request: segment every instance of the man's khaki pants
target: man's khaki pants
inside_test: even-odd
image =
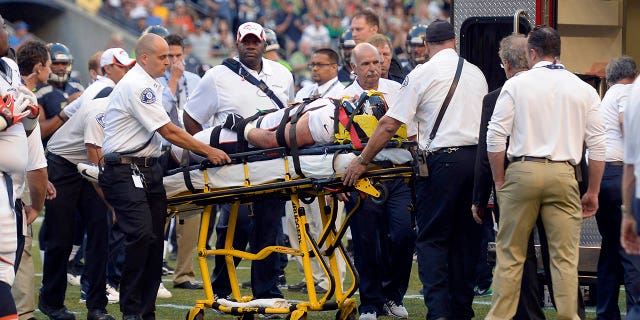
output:
[[[582,218],[581,205],[578,187],[573,168],[569,163],[550,162],[546,163],[522,161],[518,161],[510,164],[506,171],[505,184],[496,194],[501,213],[496,243],[497,264],[494,274],[494,289],[491,309],[485,319],[511,319],[515,314],[520,294],[523,265],[526,258],[528,240],[539,214],[541,216],[548,238],[554,296],[558,312],[557,319],[579,319],[577,312],[577,282],[578,247]]]
[[[176,221],[176,239],[178,247],[176,265],[174,277],[174,284],[180,284],[187,281],[193,282],[195,279],[193,264],[194,254],[196,250],[198,237],[200,228],[201,216],[202,215],[198,214],[184,218],[178,217]],[[184,223],[180,223],[180,219],[184,221]]]
[[[317,199],[308,205],[300,201],[300,206],[305,209],[306,217],[310,232],[317,242],[323,230],[322,220]],[[291,203],[287,202],[285,208],[286,226],[287,234],[289,237],[292,248],[299,249],[295,220]],[[325,289],[329,289],[329,280],[321,267],[318,259],[312,257],[311,262],[312,275],[315,283]],[[339,277],[336,281],[341,281],[341,286],[344,281],[346,270],[345,262],[341,255],[337,253],[337,258],[339,275],[333,275]],[[301,256],[295,256],[295,259],[298,263],[300,270],[303,271]],[[342,202],[338,202],[338,214],[344,210],[344,206]],[[335,220],[337,225],[343,219],[339,217]]]

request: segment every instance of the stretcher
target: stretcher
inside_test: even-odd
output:
[[[360,153],[350,145],[335,145],[298,150],[301,172],[292,171],[291,157],[284,148],[263,150],[231,155],[232,163],[224,166],[212,166],[207,162],[166,172],[164,183],[168,196],[168,210],[171,215],[185,215],[202,212],[201,226],[197,245],[198,259],[206,298],[196,300],[194,307],[186,314],[186,320],[204,319],[204,309],[212,308],[240,319],[252,319],[257,314],[285,314],[289,320],[306,319],[309,311],[337,310],[336,319],[355,319],[357,315],[356,301],[352,296],[357,289],[358,281],[356,272],[341,242],[353,214],[359,209],[362,200],[366,195],[381,203],[386,200],[387,192],[381,182],[402,177],[408,182],[414,175],[417,157],[413,150],[417,144],[409,142],[391,142],[370,164],[368,170],[352,188],[342,186],[341,177],[348,163]],[[232,247],[239,205],[266,198],[279,198],[291,201],[300,250],[282,246],[269,246],[256,253],[250,253]],[[300,256],[303,262],[304,279],[307,285],[308,301],[291,303],[283,299],[255,299],[241,294],[235,269],[234,258],[253,260],[263,259],[274,253],[279,253]],[[231,203],[231,208],[224,249],[206,250],[208,225],[215,219],[212,215],[215,205]],[[230,297],[218,300],[212,287],[207,259],[210,255],[223,255],[226,261],[232,292]],[[336,224],[338,203],[337,197],[331,197],[330,204],[326,203],[325,196],[347,191],[357,191],[363,195],[341,223]],[[318,202],[324,229],[317,240],[309,232],[304,208],[300,207],[300,201],[310,204],[316,198]],[[329,288],[325,294],[316,293],[311,267],[311,259],[316,259],[329,280]],[[351,279],[350,285],[344,288],[336,277],[339,273],[338,255],[346,262],[346,277]],[[77,169],[88,179],[97,181],[97,168],[81,163]]]

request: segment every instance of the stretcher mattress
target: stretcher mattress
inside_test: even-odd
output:
[[[346,153],[332,154],[328,153],[316,155],[299,155],[301,171],[305,177],[317,179],[338,176],[344,173],[346,167],[357,155],[353,153]],[[278,181],[284,181],[287,172],[284,158],[276,158],[267,160],[251,162],[247,162],[248,178],[249,184],[253,186]],[[233,164],[217,167],[207,168],[208,184],[209,189],[219,189],[245,186],[245,164]],[[384,149],[374,158],[374,162],[389,162],[399,166],[412,162],[412,154],[405,149],[399,148]],[[185,176],[181,172],[163,177],[168,198],[190,190],[185,183]],[[89,180],[97,181],[98,173],[97,166],[81,162],[78,166],[78,171]],[[205,181],[203,170],[196,169],[189,172],[189,176],[194,189],[204,190]],[[286,159],[288,163],[289,173],[294,180],[301,177],[294,171],[293,157],[287,155]]]

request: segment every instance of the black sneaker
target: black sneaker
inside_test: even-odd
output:
[[[164,260],[163,263],[162,270],[162,274],[163,276],[172,275],[175,273],[175,269],[168,265],[168,264],[166,260]]]
[[[38,304],[38,309],[52,320],[75,320],[76,318],[74,313],[69,310],[65,305],[61,308],[56,310],[52,308],[48,307],[44,305],[40,301]]]
[[[480,288],[476,286],[474,289],[474,296],[478,297],[491,296],[492,294],[492,288],[490,287],[483,289]]]
[[[287,283],[286,278],[284,273],[280,274],[282,275],[279,275],[277,284],[278,288],[287,288]]]

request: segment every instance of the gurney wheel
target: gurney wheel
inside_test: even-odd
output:
[[[204,318],[204,310],[199,310],[197,314],[191,319],[190,319],[190,315],[192,312],[193,311],[188,312],[185,319],[187,320],[203,320]]]
[[[356,320],[357,318],[357,312],[355,308],[348,313],[348,314],[343,316],[342,314],[343,310],[339,310],[336,314],[335,319],[338,320]]]
[[[384,204],[387,200],[389,194],[388,189],[385,185],[381,184],[378,184],[374,186],[376,190],[380,192],[380,196],[378,197],[371,197],[371,201],[376,205],[380,205]]]
[[[250,313],[252,314],[245,314],[241,315],[236,319],[241,320],[254,320],[254,314]]]
[[[296,310],[291,313],[292,314],[287,315],[286,319],[289,320],[307,320],[307,313],[301,310]]]

